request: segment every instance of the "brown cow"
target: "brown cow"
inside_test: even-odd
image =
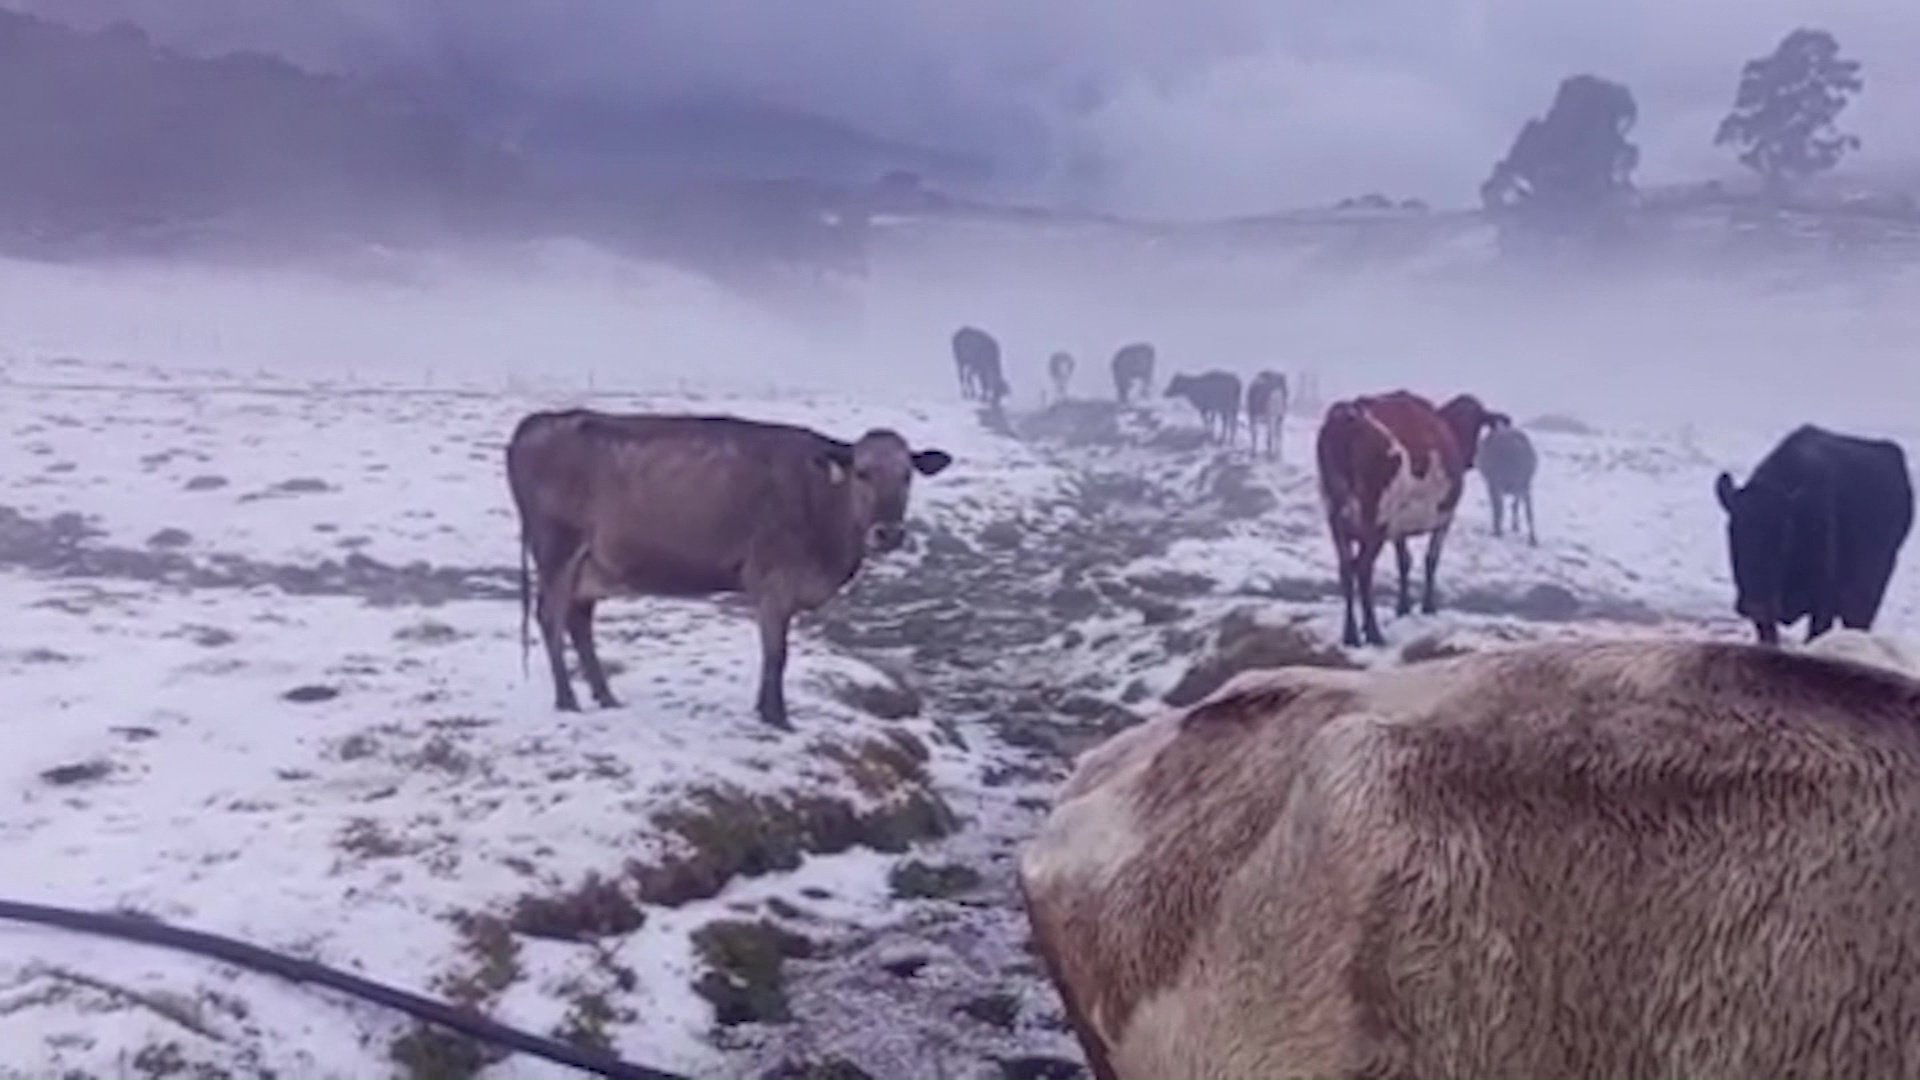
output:
[[[1289,405],[1289,387],[1285,374],[1263,369],[1254,376],[1247,386],[1245,401],[1252,453],[1259,454],[1261,432],[1266,433],[1268,458],[1279,458],[1284,421]]]
[[[556,709],[579,709],[563,657],[563,632],[571,638],[596,703],[616,705],[595,650],[591,623],[596,602],[617,595],[690,597],[743,592],[756,611],[763,652],[757,712],[771,726],[790,729],[782,688],[792,616],[820,606],[854,576],[866,556],[896,550],[905,540],[903,521],[913,473],[934,476],[951,464],[951,456],[935,448],[914,452],[897,432],[876,428],[850,444],[801,427],[716,416],[613,414],[577,409],[529,414],[516,426],[506,450],[507,474],[521,525],[522,647],[527,649],[528,557],[537,571],[537,614],[554,681]]]
[[[1423,397],[1404,391],[1337,402],[1329,407],[1316,441],[1321,493],[1335,550],[1344,607],[1343,643],[1351,647],[1366,644],[1385,645],[1374,609],[1373,574],[1379,551],[1389,540],[1394,544],[1399,576],[1396,613],[1403,617],[1410,613],[1408,538],[1427,534],[1421,611],[1430,615],[1436,611],[1435,576],[1443,545],[1462,491],[1465,471],[1472,467],[1481,429],[1507,420],[1502,414],[1488,412],[1472,395],[1459,395],[1437,410]],[[1356,624],[1356,598],[1362,619]]]
[[[1083,755],[1018,868],[1036,944],[1097,1077],[1920,1076],[1920,709],[1920,681],[1879,667],[1740,644],[1646,640],[1548,644],[1372,672],[1298,668],[1244,673],[1203,703],[1127,730]]]

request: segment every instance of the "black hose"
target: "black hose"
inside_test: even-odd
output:
[[[0,917],[177,949],[221,960],[299,983],[315,983],[458,1031],[475,1039],[535,1055],[605,1077],[627,1080],[683,1080],[687,1078],[586,1050],[506,1026],[485,1017],[455,1009],[447,1004],[371,981],[313,961],[292,957],[231,938],[174,926],[142,916],[113,912],[93,912],[0,899]]]

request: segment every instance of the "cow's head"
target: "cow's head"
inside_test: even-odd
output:
[[[936,448],[912,451],[904,438],[889,429],[871,429],[850,447],[837,446],[822,454],[819,464],[826,471],[829,483],[846,488],[850,515],[870,554],[888,553],[901,547],[906,537],[904,519],[913,473],[932,477],[947,468],[953,460],[949,454]]]
[[[1779,617],[1783,610],[1785,588],[1798,501],[1797,494],[1765,482],[1751,482],[1743,488],[1737,487],[1729,473],[1722,471],[1715,482],[1716,497],[1727,514],[1727,531],[1730,562],[1736,587],[1735,612],[1753,623],[1761,643],[1777,645]]]
[[[1472,468],[1475,464],[1481,430],[1512,424],[1507,414],[1490,411],[1472,394],[1461,394],[1446,402],[1438,411],[1441,418],[1455,438],[1463,454],[1462,468]]]
[[[1168,398],[1182,397],[1188,392],[1194,381],[1192,377],[1185,374],[1175,373],[1165,386],[1163,397]]]

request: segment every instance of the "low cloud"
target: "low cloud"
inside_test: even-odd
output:
[[[434,62],[454,50],[526,83],[644,97],[715,91],[748,95],[841,117],[892,138],[985,156],[1023,193],[1157,216],[1190,217],[1322,203],[1368,190],[1463,205],[1523,120],[1544,109],[1559,78],[1583,70],[1626,82],[1639,97],[1645,182],[1732,172],[1729,155],[1709,144],[1742,64],[1800,24],[1826,26],[1864,66],[1869,89],[1843,121],[1867,140],[1858,164],[1883,169],[1920,159],[1920,139],[1901,103],[1919,99],[1920,9],[1902,0],[1628,0],[1601,5],[1567,0],[1383,0],[1338,6],[1318,0],[1220,0],[1193,6],[1146,0],[822,0],[788,4],[746,0],[91,0],[12,0],[14,6],[88,24],[129,16],[164,40],[203,50],[263,46],[308,64],[335,67]]]

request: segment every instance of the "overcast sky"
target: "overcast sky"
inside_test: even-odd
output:
[[[1904,166],[1920,158],[1920,4],[1909,0],[824,0],[3,0],[77,18],[140,9],[159,34],[209,47],[264,43],[311,63],[351,56],[419,54],[450,33],[524,77],[650,93],[686,89],[735,89],[848,118],[894,138],[988,154],[1012,166],[1066,173],[1073,160],[1102,162],[1102,185],[1074,189],[1127,213],[1188,217],[1321,203],[1372,189],[1449,205],[1466,204],[1521,122],[1544,109],[1560,76],[1587,71],[1627,82],[1641,103],[1642,184],[1730,172],[1730,155],[1709,145],[1713,127],[1730,100],[1740,64],[1802,23],[1828,27],[1864,66],[1868,89],[1843,120],[1867,142],[1860,166]]]

